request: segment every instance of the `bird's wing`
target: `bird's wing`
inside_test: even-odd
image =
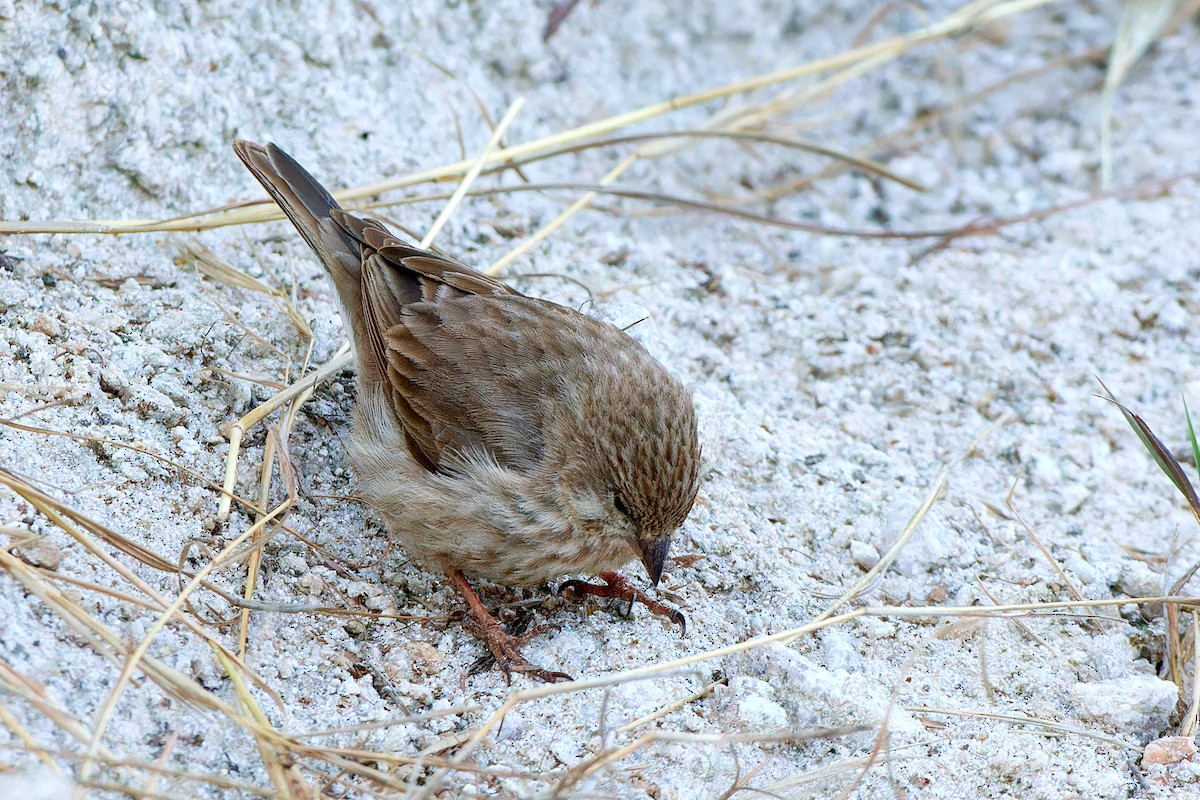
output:
[[[396,237],[381,222],[344,211],[325,188],[281,148],[239,140],[233,146],[239,157],[270,193],[317,254],[332,277],[356,351],[360,379],[383,388],[413,456],[431,471],[441,468],[447,450],[465,454],[472,450],[488,453],[507,465],[532,464],[542,452],[540,416],[541,400],[553,390],[554,367],[545,357],[556,339],[557,306],[527,299],[503,284],[451,258],[416,247]]]
[[[359,354],[360,362],[376,366],[376,377],[384,386],[392,410],[405,433],[411,454],[429,470],[438,470],[446,448],[459,452],[475,449],[516,460],[532,456],[541,445],[526,434],[537,431],[536,426],[521,425],[523,437],[520,447],[510,444],[507,433],[492,431],[493,415],[482,409],[500,389],[487,384],[488,369],[473,369],[479,346],[458,337],[487,337],[489,325],[480,325],[468,333],[459,328],[454,335],[438,330],[440,318],[456,319],[458,304],[474,305],[470,298],[523,298],[517,291],[451,258],[416,247],[394,236],[378,221],[335,209],[330,215],[340,228],[361,245],[360,295],[364,330],[356,331],[356,346],[367,351]],[[478,312],[484,319],[496,316],[486,302]],[[477,380],[482,383],[474,392],[468,382]],[[410,324],[421,330],[420,339],[409,328]]]
[[[371,302],[398,307],[410,303],[458,294],[515,295],[519,293],[502,283],[450,257],[419,248],[396,237],[379,221],[339,210],[332,212],[333,219],[351,236],[361,244],[363,262],[375,254],[381,259],[380,282],[375,288],[376,293],[368,298]]]
[[[431,469],[443,468],[448,453],[485,452],[509,468],[528,470],[542,463],[545,451],[543,413],[564,392],[563,371],[579,372],[590,341],[602,347],[606,338],[601,323],[545,301],[514,295],[462,295],[403,306],[400,323],[386,330],[386,371],[393,404],[415,457]]]

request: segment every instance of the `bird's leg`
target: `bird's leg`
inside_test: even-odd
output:
[[[544,670],[530,663],[519,650],[522,641],[505,631],[499,622],[489,613],[461,570],[455,570],[451,577],[454,584],[464,596],[478,635],[493,653],[496,664],[505,675],[506,681],[510,680],[513,672],[521,673],[546,682],[553,682],[563,680],[574,680],[571,676],[562,672]]]
[[[568,580],[559,587],[558,593],[562,594],[568,591],[600,597],[614,597],[629,601],[631,609],[634,602],[640,602],[653,613],[667,618],[681,627],[681,635],[686,633],[686,619],[681,611],[652,599],[643,591],[635,587],[622,574],[607,570],[598,575],[606,584],[594,584],[579,580]]]

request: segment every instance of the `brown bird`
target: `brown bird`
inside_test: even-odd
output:
[[[618,328],[552,302],[529,297],[450,258],[421,249],[394,236],[379,221],[347,213],[305,169],[278,147],[237,140],[233,148],[314,250],[331,277],[353,345],[359,388],[348,452],[365,498],[418,561],[446,573],[464,596],[479,633],[506,675],[515,670],[548,681],[570,677],[535,667],[520,654],[520,641],[506,632],[484,607],[466,575],[518,586],[540,584],[570,573],[599,574],[607,585],[570,581],[562,588],[644,602],[651,610],[684,624],[681,613],[651,600],[615,570],[638,558],[655,586],[661,577],[673,533],[687,517],[697,494],[700,453],[692,397],[634,338]]]

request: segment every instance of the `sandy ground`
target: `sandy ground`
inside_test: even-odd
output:
[[[820,236],[701,213],[644,214],[648,205],[603,198],[565,227],[505,273],[527,293],[589,308],[632,329],[693,388],[705,447],[701,498],[679,535],[661,594],[689,615],[686,638],[644,613],[485,586],[484,599],[541,627],[526,649],[531,660],[592,680],[796,628],[816,618],[879,561],[947,468],[949,483],[893,564],[847,607],[974,605],[1160,595],[1200,557],[1194,522],[1114,407],[1096,397],[1098,376],[1183,453],[1182,395],[1200,405],[1200,361],[1193,332],[1200,272],[1200,184],[1193,178],[949,243]],[[192,5],[0,3],[0,219],[164,219],[262,195],[228,148],[235,136],[280,142],[331,186],[358,186],[476,153],[513,99],[527,99],[506,140],[523,142],[681,94],[820,58],[941,20],[954,6],[759,3],[582,3],[547,44],[547,2],[296,3],[273,14],[227,0]],[[1200,771],[1189,762],[1144,767],[1142,746],[1179,728],[1175,685],[1162,679],[1162,609],[1127,605],[1016,620],[871,615],[643,680],[520,702],[465,760],[482,771],[437,775],[448,795],[710,798],[735,796],[832,797],[853,784],[857,797],[1200,797]],[[200,478],[114,445],[0,427],[0,466],[173,563],[197,569],[252,523],[242,512],[215,527],[216,493],[228,447],[219,430],[298,375],[309,345],[270,298],[201,277],[180,246],[195,239],[234,266],[287,293],[315,333],[314,364],[330,358],[343,336],[321,269],[291,229],[273,222],[193,234],[17,235],[0,240],[0,419],[136,445],[194,471]],[[1064,59],[1110,43],[1121,4],[1065,2],[1011,17],[983,33],[930,44],[790,113],[774,130],[877,158],[927,191],[844,170],[754,211],[833,227],[901,231],[943,228],[1083,199],[1098,191],[1101,60]],[[424,621],[255,612],[245,664],[267,686],[252,689],[270,725],[291,736],[416,715],[411,721],[302,740],[400,755],[450,759],[511,693],[533,685],[470,669],[482,647],[457,619],[461,600],[437,577],[414,566],[359,503],[342,450],[354,390],[348,371],[318,389],[289,437],[301,495],[284,531],[266,546],[256,599],[420,616]],[[64,797],[124,662],[99,654],[9,567],[0,577],[0,796]],[[221,712],[201,710],[138,673],[120,697],[101,744],[111,756],[232,781],[226,788],[133,767],[95,771],[88,780],[171,797],[281,791],[250,736]],[[1187,26],[1152,49],[1119,94],[1113,146],[1118,186],[1195,171],[1200,69],[1195,26]],[[145,596],[13,492],[0,490],[6,545],[130,648],[145,639],[158,614],[88,585]],[[830,160],[768,145],[709,141],[633,167],[621,185],[725,202],[822,170]],[[554,217],[577,192],[470,198],[437,241],[468,262],[486,266]],[[147,652],[210,696],[237,707],[236,686],[203,638],[174,621],[155,636]],[[529,166],[529,180],[595,182],[620,159],[610,148]],[[337,796],[371,796],[364,782],[332,780],[338,768],[300,758],[295,782]],[[236,487],[254,498],[266,434],[249,434]],[[180,580],[99,544],[159,593],[176,596]],[[639,131],[693,126],[744,97],[643,124]],[[721,741],[849,725],[863,730],[816,741]],[[441,206],[428,202],[384,211],[411,230],[425,231]],[[190,612],[207,619],[235,613],[215,593],[200,591]],[[220,569],[216,584],[241,593],[245,565]],[[393,770],[419,796],[431,770]],[[638,719],[695,693],[705,694],[645,723]],[[651,733],[639,748],[592,762]],[[211,632],[236,648],[236,627]]]

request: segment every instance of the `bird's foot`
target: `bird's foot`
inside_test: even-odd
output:
[[[529,662],[519,650],[526,643],[528,637],[516,637],[504,630],[503,626],[487,611],[478,595],[461,571],[455,571],[452,576],[453,582],[463,595],[467,603],[472,623],[479,638],[487,645],[493,656],[497,667],[502,671],[507,682],[511,682],[512,673],[520,673],[545,682],[568,681],[574,680],[567,673],[542,669]]]
[[[600,597],[615,597],[629,602],[631,610],[634,602],[640,602],[654,614],[665,617],[680,626],[682,635],[686,633],[686,618],[681,611],[652,599],[643,591],[632,585],[624,576],[616,572],[601,572],[599,576],[606,584],[595,584],[575,579],[564,582],[558,589],[559,595],[569,592]]]

